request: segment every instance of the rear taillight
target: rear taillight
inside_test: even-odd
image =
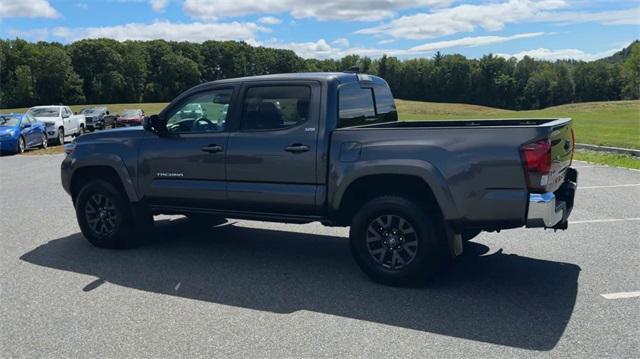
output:
[[[540,190],[544,189],[548,182],[548,175],[551,170],[551,145],[549,140],[546,139],[523,145],[520,149],[521,155],[529,189],[534,190]]]

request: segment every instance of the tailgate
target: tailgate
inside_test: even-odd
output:
[[[573,153],[575,147],[574,140],[574,136],[571,119],[563,119],[568,121],[561,124],[561,125],[553,127],[549,138],[551,147],[551,170],[549,174],[547,189],[552,192],[557,190],[560,187],[564,180],[566,171],[571,164]]]

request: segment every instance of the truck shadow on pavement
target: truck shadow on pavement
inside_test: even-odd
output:
[[[576,265],[530,258],[498,252],[483,256],[489,247],[471,242],[466,252],[442,279],[425,288],[393,288],[376,284],[366,278],[351,259],[347,238],[227,225],[209,230],[196,230],[185,221],[157,223],[158,230],[154,242],[138,248],[125,251],[104,250],[92,247],[79,233],[51,241],[23,255],[20,259],[36,265],[94,276],[98,279],[79,289],[78,294],[96,289],[104,282],[145,291],[276,313],[289,313],[304,310],[362,320],[466,339],[532,350],[552,350],[562,336],[574,308],[580,268]]]

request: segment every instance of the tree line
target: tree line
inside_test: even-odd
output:
[[[469,59],[461,55],[442,55],[438,52],[434,57],[403,60],[386,55],[378,59],[351,55],[338,59],[303,59],[290,50],[254,47],[243,42],[227,41],[207,41],[201,44],[185,42],[170,42],[162,40],[121,42],[109,39],[87,39],[65,45],[53,42],[32,42],[16,39],[12,40],[0,40],[0,108],[24,107],[41,104],[72,104],[166,102],[185,90],[202,82],[244,76],[279,73],[317,71],[339,71],[358,66],[361,72],[377,75],[386,79],[396,98],[429,101],[470,103],[510,109],[534,109],[575,102],[629,99],[637,99],[640,94],[640,43],[636,41],[621,55],[597,61],[543,61],[525,57],[520,60],[489,55],[476,59]]]

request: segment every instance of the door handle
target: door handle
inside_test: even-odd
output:
[[[309,147],[307,145],[299,144],[293,144],[285,148],[285,151],[293,153],[300,153],[309,151]]]
[[[224,150],[223,146],[219,145],[211,144],[213,145],[208,145],[201,148],[202,151],[210,153],[215,153],[224,151]]]

